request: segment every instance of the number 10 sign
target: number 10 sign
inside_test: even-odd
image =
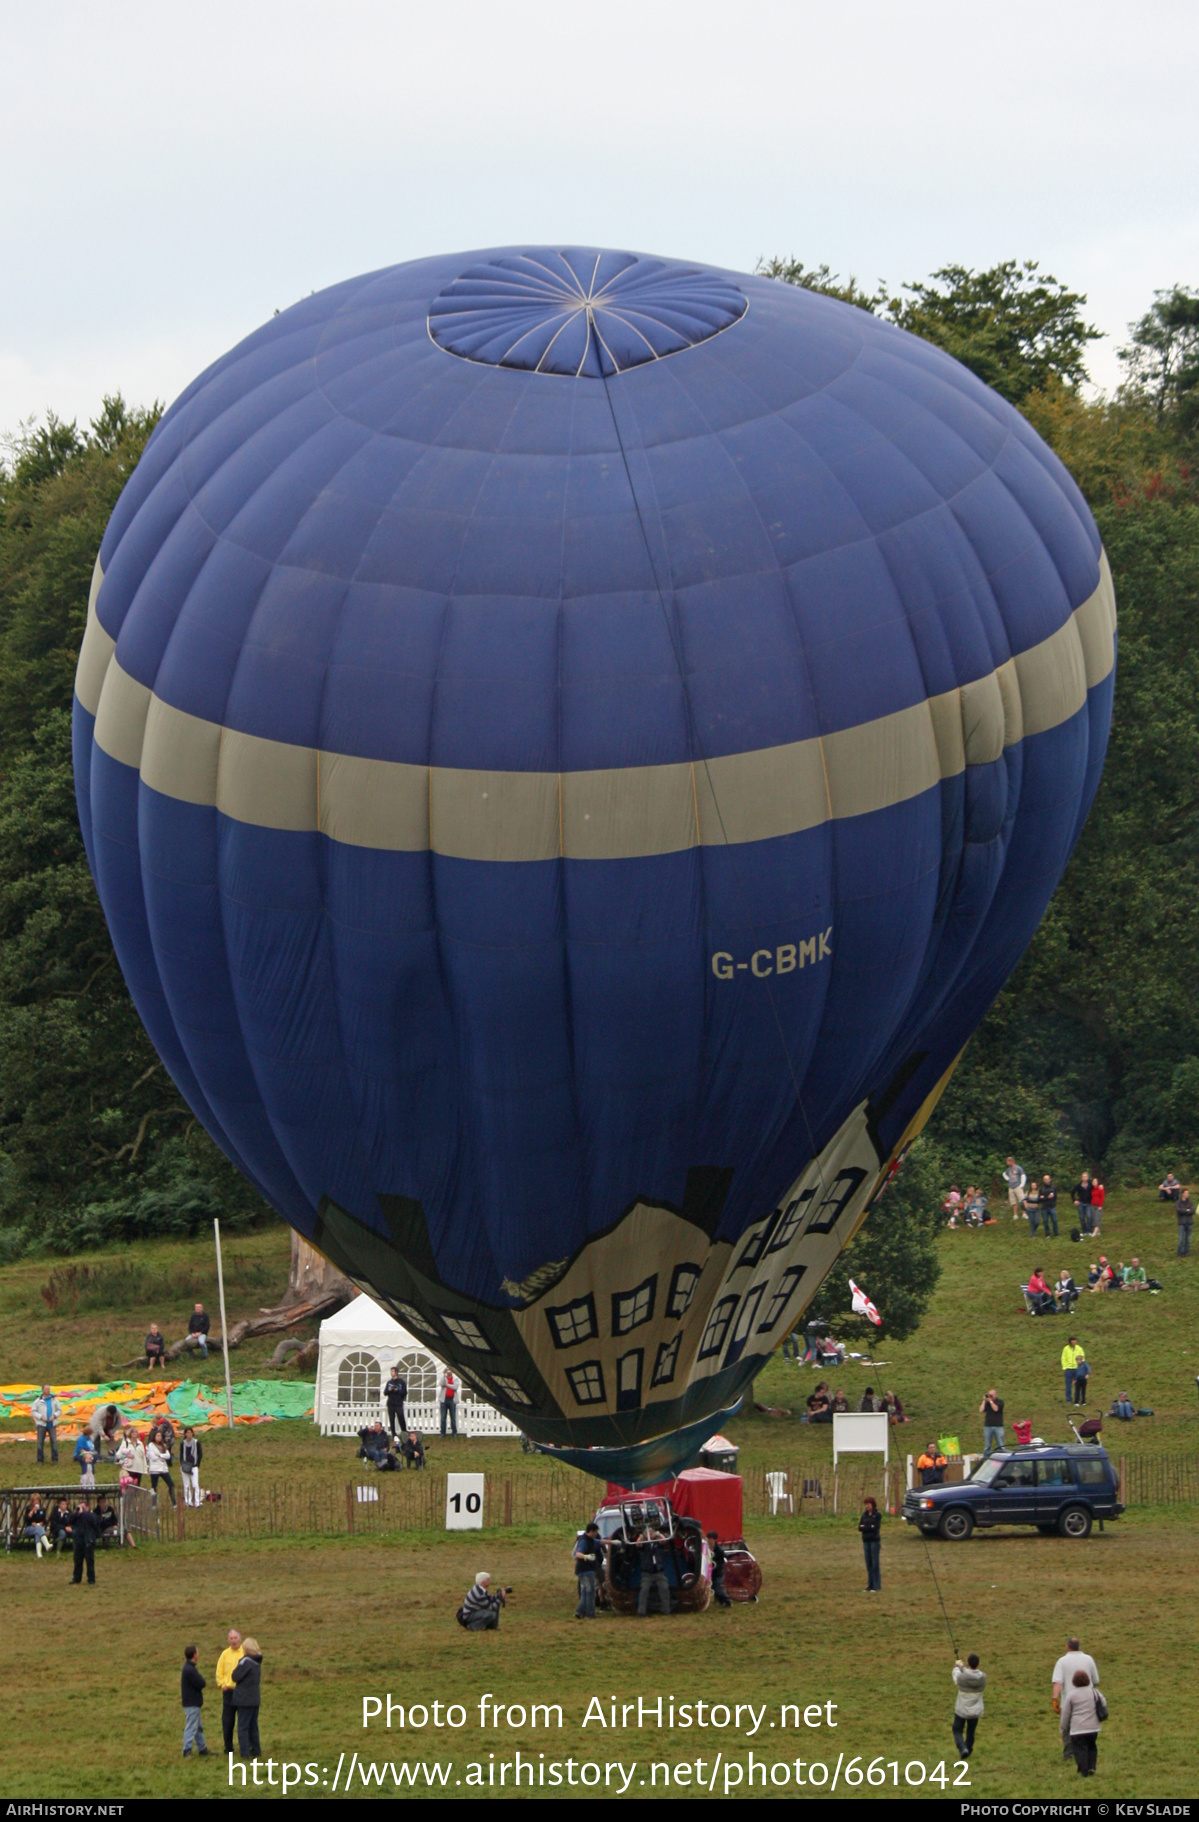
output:
[[[483,1528],[483,1504],[485,1476],[481,1474],[449,1473],[447,1479],[446,1529]]]

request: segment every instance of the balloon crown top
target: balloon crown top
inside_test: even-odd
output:
[[[559,376],[605,378],[689,349],[737,323],[749,308],[746,296],[720,274],[682,262],[593,249],[533,249],[473,265],[439,293],[429,309],[428,326],[431,339],[449,354],[473,362]]]

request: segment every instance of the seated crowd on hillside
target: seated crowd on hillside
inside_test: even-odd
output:
[[[369,1461],[381,1471],[388,1472],[408,1468],[423,1469],[426,1465],[426,1453],[423,1438],[412,1428],[401,1434],[397,1442],[379,1420],[358,1430],[359,1445],[356,1458]]]
[[[873,1388],[868,1386],[857,1404],[851,1406],[843,1390],[830,1390],[827,1382],[822,1380],[808,1399],[800,1421],[811,1423],[831,1423],[834,1414],[881,1412],[885,1411],[892,1425],[908,1421],[902,1402],[894,1390],[876,1394]]]

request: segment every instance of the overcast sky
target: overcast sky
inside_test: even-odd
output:
[[[1088,315],[1109,337],[1090,356],[1094,379],[1111,386],[1126,323],[1146,308],[1156,287],[1199,282],[1199,134],[1196,130],[1199,8],[1192,0],[1047,0],[912,5],[798,0],[606,0],[599,5],[459,0],[448,6],[260,0],[44,5],[0,0],[0,430],[47,408],[84,419],[116,388],[133,401],[165,400],[279,306],[352,274],[426,254],[519,242],[603,245],[689,257],[749,271],[762,254],[781,253],[895,285],[951,260],[977,266],[1028,256],[1089,297]]]

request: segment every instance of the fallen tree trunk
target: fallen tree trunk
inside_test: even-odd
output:
[[[340,1288],[324,1295],[262,1313],[257,1317],[245,1319],[231,1326],[228,1335],[228,1346],[233,1349],[246,1339],[287,1329],[310,1319],[330,1313],[347,1300]],[[173,1361],[188,1350],[193,1338],[185,1335],[165,1350],[164,1361]],[[147,1364],[144,1353],[131,1360],[116,1364],[111,1371],[127,1371]],[[209,1333],[209,1349],[222,1346],[220,1334]]]

